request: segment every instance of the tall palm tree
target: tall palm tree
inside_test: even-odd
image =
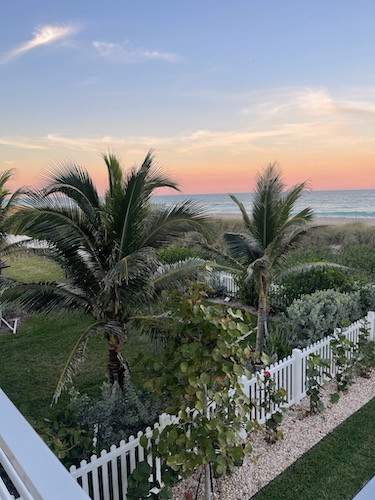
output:
[[[59,264],[66,273],[67,281],[60,283],[6,283],[8,300],[18,302],[23,308],[48,312],[61,308],[84,310],[95,318],[93,324],[81,334],[68,358],[56,388],[55,400],[68,384],[82,361],[89,338],[99,333],[105,336],[108,348],[108,372],[111,383],[116,381],[123,387],[127,366],[121,354],[129,323],[145,304],[152,302],[163,287],[178,283],[202,266],[202,261],[192,259],[172,266],[162,267],[154,250],[187,231],[200,229],[206,220],[201,207],[188,200],[167,208],[163,207],[157,208],[151,204],[151,197],[155,190],[162,187],[178,189],[176,184],[155,167],[152,156],[149,152],[140,166],[125,174],[116,156],[109,154],[104,156],[108,177],[108,187],[103,198],[100,196],[94,182],[86,170],[76,165],[65,166],[50,174],[47,186],[42,190],[28,193],[27,202],[13,217],[12,225],[14,233],[26,235],[39,242],[45,242],[45,248],[35,248],[34,252],[41,252]]]
[[[295,185],[289,192],[285,192],[285,187],[276,164],[270,164],[257,178],[251,214],[247,213],[243,204],[235,195],[230,195],[231,199],[235,202],[240,210],[247,234],[225,233],[224,236],[234,268],[245,272],[247,282],[254,281],[258,291],[258,310],[256,352],[261,353],[263,349],[269,311],[268,295],[271,282],[282,269],[283,261],[286,253],[310,227],[308,223],[312,220],[313,212],[311,208],[305,208],[299,211],[295,211],[295,206],[305,187],[305,183]]]

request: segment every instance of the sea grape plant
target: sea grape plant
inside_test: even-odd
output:
[[[355,372],[359,374],[361,377],[368,378],[370,374],[371,369],[375,367],[375,343],[369,339],[369,326],[366,321],[361,324],[358,338],[358,342],[355,349],[354,359],[355,365]]]
[[[153,468],[148,462],[143,461],[138,463],[136,467],[128,478],[128,485],[126,495],[127,500],[144,500],[148,499],[155,500],[167,500],[172,498],[172,492],[171,488],[177,481],[177,476],[169,467],[164,464],[161,465],[161,471],[163,478],[163,483],[161,484],[155,476]]]
[[[266,432],[265,437],[266,441],[270,443],[274,443],[278,440],[283,438],[283,434],[280,427],[283,417],[283,405],[286,401],[286,392],[284,388],[277,388],[274,380],[269,370],[265,370],[257,375],[258,385],[260,388],[260,394],[263,395],[258,402],[258,407],[263,409],[267,417],[265,427]]]
[[[352,383],[353,379],[353,367],[354,365],[352,355],[355,347],[353,342],[346,337],[342,329],[343,328],[337,328],[334,333],[333,338],[331,341],[331,348],[334,362],[336,366],[336,384],[337,392],[331,395],[331,402],[337,402],[340,397],[340,393],[345,392]]]
[[[320,355],[314,353],[309,355],[307,365],[306,376],[307,374],[307,394],[310,399],[310,413],[315,414],[324,411],[324,404],[321,398],[321,388],[322,386],[319,380],[323,374],[328,378],[331,378],[331,375],[329,371],[330,365],[330,361],[322,359]]]
[[[187,476],[199,469],[204,469],[206,481],[206,498],[211,498],[212,490],[212,474],[219,475],[232,471],[234,467],[242,464],[246,453],[250,451],[250,445],[245,439],[251,403],[243,391],[239,380],[242,375],[249,375],[245,366],[251,363],[253,353],[246,341],[250,329],[247,318],[240,310],[224,309],[220,306],[207,305],[202,291],[195,289],[186,297],[174,296],[173,319],[174,326],[166,336],[165,357],[158,372],[148,384],[150,388],[169,402],[168,412],[179,416],[174,422],[168,425],[159,433],[157,428],[154,432],[153,452],[181,476]]]

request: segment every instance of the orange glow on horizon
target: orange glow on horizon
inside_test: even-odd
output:
[[[180,184],[181,192],[188,194],[210,193],[247,192],[254,190],[256,175],[269,161],[277,161],[281,168],[286,185],[289,186],[298,182],[306,181],[310,190],[367,189],[375,188],[375,151],[346,148],[316,151],[292,150],[283,150],[277,151],[273,146],[269,151],[253,152],[244,151],[235,155],[226,147],[216,149],[215,154],[199,151],[186,155],[172,149],[155,150],[156,165]],[[46,173],[58,165],[74,161],[87,168],[99,187],[100,191],[104,191],[106,186],[106,170],[102,159],[96,152],[68,151],[63,149],[53,152],[49,151],[27,152],[10,162],[0,161],[1,168],[13,168],[16,172],[11,187],[28,186],[38,187],[44,184]],[[124,151],[117,152],[121,160],[125,170],[141,162],[148,149],[144,148],[129,155]]]

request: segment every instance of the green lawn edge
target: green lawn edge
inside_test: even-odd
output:
[[[375,475],[375,397],[341,424],[254,496],[251,500],[345,500],[350,499]]]

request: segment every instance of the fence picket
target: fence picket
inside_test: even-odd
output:
[[[99,483],[99,479],[98,475],[99,471],[99,467],[95,467],[97,468],[93,468],[92,472],[93,486],[93,500],[100,500]],[[97,457],[98,456],[94,455],[91,458],[91,462],[94,463],[96,462]]]

